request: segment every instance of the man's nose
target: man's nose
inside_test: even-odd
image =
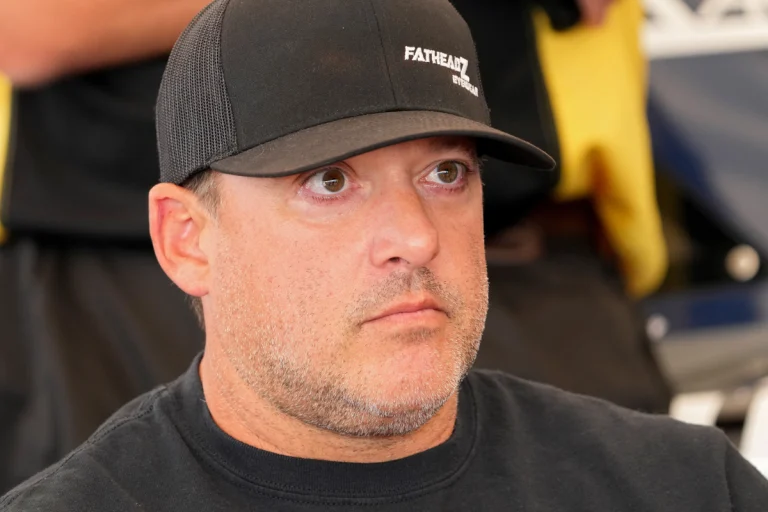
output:
[[[379,196],[380,205],[372,217],[373,238],[371,248],[371,259],[374,266],[396,266],[403,265],[413,269],[423,267],[433,260],[439,252],[439,238],[437,229],[424,200],[413,187],[403,186]]]

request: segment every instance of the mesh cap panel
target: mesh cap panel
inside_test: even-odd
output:
[[[165,77],[159,91],[157,119],[157,135],[160,159],[161,181],[180,184],[193,173],[207,169],[213,161],[235,154],[237,150],[237,136],[231,107],[225,84],[221,62],[220,41],[221,25],[229,0],[217,0],[200,12],[180,37],[166,67]]]

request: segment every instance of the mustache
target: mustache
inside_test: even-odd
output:
[[[405,295],[417,292],[426,292],[433,296],[440,304],[448,318],[452,318],[462,309],[463,301],[458,293],[445,284],[439,281],[430,269],[423,267],[410,272],[400,271],[392,273],[383,281],[377,284],[358,297],[350,311],[349,317],[353,319],[354,324],[359,326],[374,312],[394,302]]]

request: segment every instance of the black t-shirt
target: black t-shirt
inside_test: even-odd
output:
[[[66,78],[40,88],[13,91],[11,137],[7,161],[0,173],[4,184],[0,207],[0,222],[12,232],[102,239],[148,241],[147,195],[151,186],[158,182],[159,173],[154,118],[155,103],[165,64],[165,57]]]
[[[389,463],[355,464],[291,458],[259,450],[230,438],[217,427],[208,412],[197,370],[198,359],[183,377],[128,404],[99,429],[89,441],[56,465],[6,495],[0,502],[0,511],[42,510],[51,511],[97,510],[101,512],[136,510],[161,511],[314,511],[364,509],[374,511],[455,511],[482,510],[679,512],[684,511],[764,511],[768,502],[768,482],[742,458],[721,433],[714,429],[684,425],[668,418],[631,412],[598,400],[578,396],[495,372],[472,371],[461,387],[457,425],[450,440],[423,453]]]

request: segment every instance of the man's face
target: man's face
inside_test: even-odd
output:
[[[309,173],[281,178],[258,178],[221,175],[218,184],[221,201],[213,233],[215,252],[210,258],[211,278],[205,313],[210,337],[219,343],[242,379],[264,399],[283,412],[312,425],[347,435],[377,436],[405,434],[423,425],[454,393],[475,358],[487,311],[488,293],[483,234],[481,182],[471,141],[459,138],[433,138],[386,147]]]

